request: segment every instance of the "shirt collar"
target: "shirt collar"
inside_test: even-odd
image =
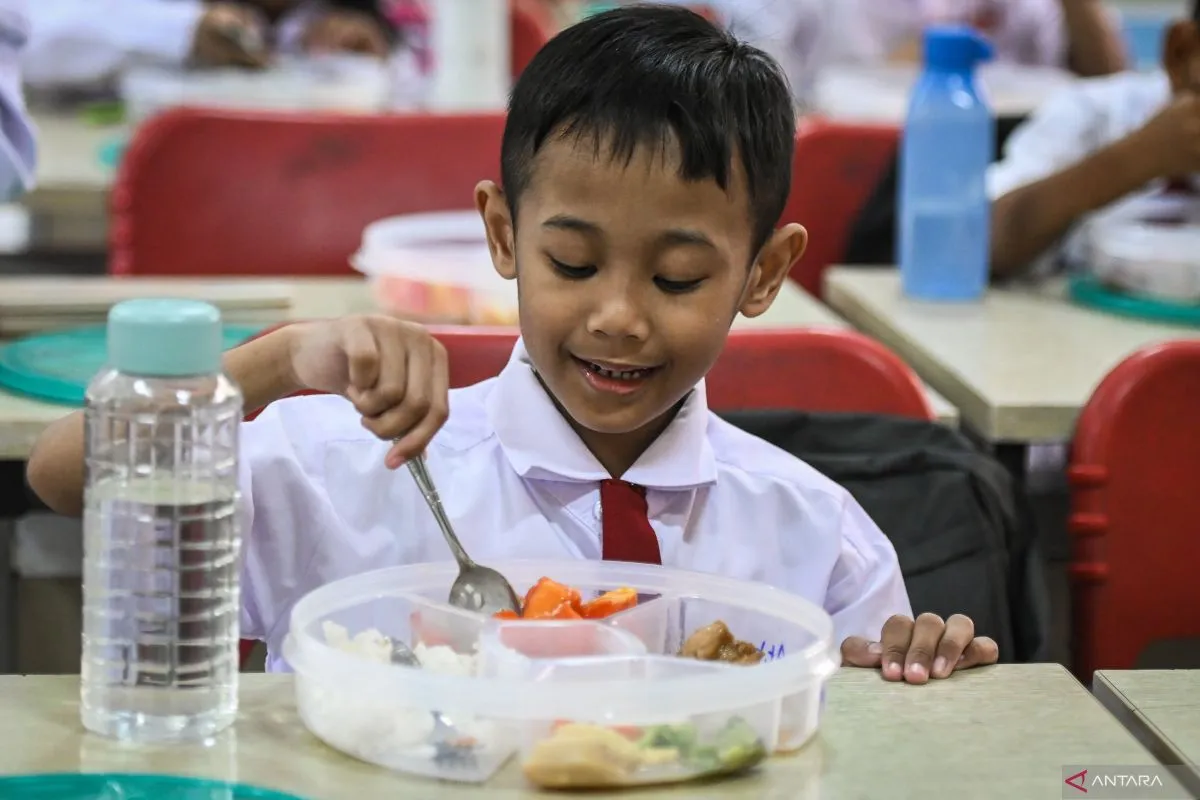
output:
[[[505,454],[515,471],[524,478],[545,480],[598,481],[611,477],[564,418],[535,374],[522,340],[518,340],[508,363],[499,376],[487,401],[488,418]],[[714,483],[716,474],[715,458],[707,434],[709,412],[703,379],[689,395],[671,423],[621,478],[628,482],[654,489],[686,489]]]

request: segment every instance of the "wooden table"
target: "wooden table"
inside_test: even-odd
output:
[[[292,286],[292,304],[283,315],[294,319],[307,319],[370,312],[375,308],[368,285],[361,279],[296,279],[285,281]],[[9,459],[22,460],[27,457],[37,436],[51,422],[70,411],[64,407],[19,397],[0,391],[0,460]],[[844,327],[845,323],[796,284],[789,283],[784,286],[777,301],[767,313],[755,319],[740,318],[734,323],[737,328],[808,326]],[[68,285],[77,291],[89,281],[94,281],[98,291],[113,282],[104,278],[0,279],[0,292],[19,283],[27,288],[31,281],[44,287],[47,294],[58,292]],[[124,279],[120,284],[128,285],[135,280],[150,294],[172,293],[172,283],[154,279]],[[957,424],[957,411],[942,399],[931,395],[931,401],[940,418],[948,424]],[[279,284],[278,279],[263,283]]]
[[[838,674],[830,687],[822,733],[799,754],[773,759],[751,776],[719,783],[635,792],[627,796],[735,800],[886,797],[895,800],[969,796],[975,800],[1060,797],[1063,765],[1082,763],[1153,765],[1156,760],[1062,668],[1055,665],[1022,665],[975,670],[925,687],[886,684],[872,671],[845,670]],[[431,782],[393,774],[339,755],[307,733],[295,712],[291,677],[281,675],[243,675],[240,719],[234,729],[208,748],[128,748],[85,734],[79,724],[77,679],[70,677],[0,677],[0,753],[0,774],[57,771],[172,772],[256,784],[321,800],[418,797],[433,800],[532,796],[512,763],[484,788]]]
[[[893,269],[838,267],[825,274],[825,300],[855,326],[893,349],[921,375],[927,383],[959,409],[964,423],[992,443],[1065,442],[1072,437],[1076,417],[1101,379],[1124,358],[1145,345],[1198,335],[1195,330],[1122,318],[1070,304],[1062,282],[1035,288],[992,289],[980,304],[940,304],[916,302],[902,297],[898,272]]]
[[[1200,798],[1200,670],[1100,670],[1094,674],[1093,691],[1102,704],[1153,754],[1164,764],[1181,765],[1187,768],[1182,774],[1184,784]]]

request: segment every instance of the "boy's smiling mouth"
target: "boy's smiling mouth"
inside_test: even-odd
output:
[[[648,379],[659,370],[660,366],[649,366],[584,359],[577,356],[572,356],[580,368],[586,381],[597,391],[624,395],[633,393],[643,386]]]

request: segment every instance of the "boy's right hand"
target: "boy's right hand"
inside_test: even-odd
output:
[[[444,347],[422,326],[383,316],[354,316],[332,320],[304,323],[284,328],[292,337],[290,349],[292,374],[299,387],[345,396],[362,416],[362,425],[381,439],[395,440],[384,461],[393,470],[423,451],[446,420],[449,408],[448,358]]]
[[[216,2],[208,5],[193,34],[191,59],[194,64],[205,67],[235,66],[257,68],[265,67],[270,57],[265,44],[265,19],[255,9],[229,2]]]
[[[1138,147],[1138,151],[1146,160],[1147,171],[1152,178],[1171,178],[1187,176],[1200,171],[1200,95],[1188,91],[1176,97],[1133,135]]]

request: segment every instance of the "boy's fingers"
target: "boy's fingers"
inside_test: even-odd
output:
[[[917,617],[913,625],[912,635],[904,662],[904,677],[909,683],[922,684],[928,681],[932,668],[935,653],[945,630],[945,623],[940,616],[930,613],[923,613]]]
[[[946,623],[945,630],[937,649],[937,654],[934,662],[932,674],[933,678],[946,678],[956,669],[963,654],[974,638],[974,625],[972,619],[960,614],[950,616]]]
[[[402,404],[407,396],[411,380],[412,360],[408,352],[408,343],[393,331],[384,330],[375,332],[374,339],[378,348],[378,360],[377,378],[374,385],[351,397],[356,409],[364,418],[364,425],[378,436],[390,439],[404,432],[410,425],[389,430],[386,421],[381,418]]]
[[[341,345],[346,357],[348,366],[349,387],[357,390],[361,393],[375,386],[379,376],[380,362],[379,346],[370,328],[360,320],[354,320],[342,327],[341,336]]]
[[[879,642],[873,642],[863,637],[854,636],[846,639],[841,646],[841,652],[843,664],[851,667],[868,668],[877,668],[881,665],[882,647]]]
[[[959,670],[972,668],[977,666],[995,664],[998,660],[999,652],[997,643],[989,637],[976,637],[965,649],[961,660],[957,667]]]
[[[444,348],[438,342],[432,342],[431,358],[428,363],[427,382],[428,401],[425,405],[425,413],[415,426],[396,441],[387,455],[385,463],[390,468],[397,468],[409,459],[423,452],[448,417],[448,397],[449,387],[448,362]]]
[[[895,615],[887,620],[884,625],[881,636],[882,658],[882,672],[885,679],[897,681],[902,679],[905,661],[913,633],[914,622],[908,617],[901,615]]]

